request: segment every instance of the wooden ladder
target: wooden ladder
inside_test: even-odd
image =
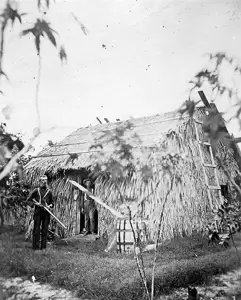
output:
[[[212,197],[211,190],[217,190],[220,202],[222,198],[221,189],[219,182],[217,170],[217,166],[215,163],[214,157],[211,145],[210,143],[201,141],[200,138],[198,130],[198,124],[202,126],[203,126],[204,122],[194,119],[194,124],[196,133],[196,137],[198,144],[199,152],[202,166],[204,174],[205,184],[206,184],[208,197],[210,204],[211,209],[213,209],[213,201]],[[209,168],[213,169],[216,183],[216,185],[210,185],[208,181],[208,177],[206,172],[207,168]],[[205,162],[204,159],[203,151],[201,145],[205,145],[208,146],[209,151],[211,159],[211,164]]]

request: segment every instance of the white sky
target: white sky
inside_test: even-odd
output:
[[[144,0],[56,0],[56,4],[52,4],[46,16],[59,35],[57,40],[65,45],[68,56],[67,65],[61,65],[57,51],[47,40],[43,42],[43,61],[40,100],[41,120],[46,130],[55,125],[58,129],[42,137],[38,144],[44,144],[48,138],[54,140],[61,138],[82,125],[97,124],[96,116],[102,120],[106,116],[111,122],[117,118],[124,119],[131,117],[138,117],[165,112],[177,109],[187,98],[188,82],[198,70],[202,68],[206,61],[202,55],[208,52],[223,51],[240,59],[241,34],[241,5],[241,1],[205,0],[176,0],[170,1]],[[21,12],[29,12],[22,27],[16,24],[6,36],[5,58],[3,67],[10,77],[10,82],[3,85],[5,96],[0,98],[0,108],[9,103],[13,109],[11,120],[7,122],[11,131],[24,133],[29,137],[36,124],[36,115],[34,104],[37,69],[37,59],[34,41],[29,37],[18,38],[20,30],[30,27],[37,15],[35,0],[19,0]],[[73,12],[87,28],[90,34],[85,36],[71,14]],[[233,125],[229,128],[234,134],[238,133],[237,126]],[[227,102],[222,102],[220,107],[225,110]],[[0,0],[0,8],[5,1]],[[106,44],[106,50],[101,45]],[[208,97],[209,92],[204,90]]]

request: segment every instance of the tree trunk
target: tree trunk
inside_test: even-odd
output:
[[[0,199],[0,218],[1,220],[0,227],[4,226],[4,221],[3,206],[3,198],[1,194]]]

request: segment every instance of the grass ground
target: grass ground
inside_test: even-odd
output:
[[[15,227],[7,227],[0,235],[0,275],[8,277],[15,276],[20,276],[24,278],[30,278],[33,274],[38,281],[47,283],[76,292],[81,297],[95,299],[142,299],[143,292],[134,260],[132,255],[123,255],[115,253],[104,253],[105,242],[100,240],[87,243],[80,240],[73,242],[68,245],[64,245],[60,243],[57,245],[50,245],[46,251],[33,252],[31,248],[31,243],[24,241],[24,233],[22,233]],[[161,247],[158,256],[156,275],[156,295],[166,292],[170,292],[172,289],[189,285],[207,282],[213,275],[231,270],[241,266],[241,264],[233,247],[226,249],[215,246],[208,246],[205,239],[198,235],[193,237],[174,239]],[[145,253],[144,257],[148,278],[151,273],[153,253]],[[235,239],[240,251],[241,251],[241,235],[239,234]]]

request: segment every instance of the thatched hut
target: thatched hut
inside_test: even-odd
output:
[[[127,135],[128,143],[132,145],[133,160],[145,160],[147,165],[151,166],[154,175],[151,180],[145,180],[137,174],[122,182],[117,186],[109,179],[104,180],[100,178],[95,181],[95,195],[99,196],[104,202],[117,209],[120,207],[120,192],[133,201],[137,201],[141,198],[146,197],[139,208],[138,217],[146,220],[148,238],[153,239],[157,228],[163,202],[171,181],[171,175],[164,174],[157,156],[169,153],[182,155],[183,159],[176,163],[175,168],[182,176],[181,180],[174,183],[168,197],[163,220],[162,234],[163,238],[170,238],[178,234],[189,234],[195,231],[202,230],[210,215],[211,206],[220,203],[217,194],[217,190],[212,191],[212,204],[208,198],[200,156],[197,138],[195,131],[193,118],[201,120],[206,113],[206,107],[196,108],[194,115],[190,117],[188,113],[181,115],[178,111],[131,120],[131,135],[135,134],[139,137],[139,142]],[[54,194],[57,198],[55,214],[67,225],[69,235],[78,234],[83,227],[80,206],[83,196],[78,190],[78,197],[74,197],[75,189],[67,180],[72,179],[82,184],[89,172],[90,167],[95,163],[95,156],[101,150],[90,147],[98,142],[100,137],[104,152],[106,157],[113,155],[114,144],[103,140],[103,132],[110,134],[128,121],[103,124],[81,128],[71,134],[54,146],[41,152],[29,162],[26,168],[26,177],[32,186],[36,185],[38,176],[44,173],[48,174],[51,179],[50,184]],[[230,176],[235,177],[239,171],[238,163],[233,156],[233,150],[228,147],[224,143],[220,142],[217,148],[217,153]],[[99,206],[99,233],[110,232],[114,225],[115,219],[107,210]],[[226,185],[230,179],[216,160],[219,185]],[[213,164],[207,146],[202,145],[206,164]],[[210,185],[215,186],[215,177],[210,169],[207,173]],[[200,124],[198,129],[200,141],[205,138]]]

